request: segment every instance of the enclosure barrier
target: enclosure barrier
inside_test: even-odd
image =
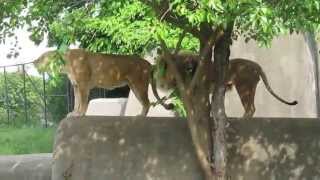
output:
[[[54,97],[61,97],[65,99],[66,103],[67,112],[71,111],[70,99],[68,93],[69,89],[66,89],[64,94],[49,94],[46,89],[47,83],[48,75],[45,73],[40,74],[36,72],[34,66],[32,62],[28,63],[16,64],[14,65],[0,66],[0,70],[2,70],[2,83],[0,88],[1,92],[0,98],[3,103],[1,104],[1,108],[5,109],[6,117],[6,121],[7,125],[15,125],[17,117],[22,114],[12,107],[16,104],[12,103],[22,104],[23,114],[24,124],[26,125],[30,124],[30,118],[36,118],[29,114],[31,107],[38,107],[42,111],[38,113],[39,117],[39,120],[42,119],[42,124],[44,127],[48,127],[49,118],[48,117],[48,108],[47,99]],[[40,100],[41,101],[32,101],[32,97],[27,93],[33,91]],[[22,89],[16,89],[20,87],[13,87],[17,85],[14,81],[18,81],[22,80]],[[11,88],[18,92],[19,91],[22,93],[13,94],[14,92],[10,91]],[[30,69],[34,71],[32,75],[26,71]],[[39,78],[39,83],[34,79],[35,77]],[[10,78],[10,75],[16,75],[14,76]],[[65,87],[69,88],[69,84]],[[42,79],[40,83],[40,78]]]
[[[107,179],[114,180],[198,180],[203,178],[194,150],[185,119],[169,118],[113,117],[84,117],[65,119],[61,123],[56,133],[53,157],[52,180],[103,180]],[[228,172],[231,180],[300,180],[304,179],[313,180],[320,180],[320,158],[319,154],[320,146],[320,124],[318,119],[255,118],[250,120],[231,119],[228,135]]]

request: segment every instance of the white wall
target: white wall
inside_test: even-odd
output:
[[[271,48],[261,48],[253,41],[247,42],[246,44],[242,38],[233,44],[231,50],[231,58],[246,58],[258,62],[266,73],[271,86],[277,94],[289,101],[296,100],[298,101],[298,105],[294,106],[289,106],[282,103],[275,99],[266,89],[262,81],[258,84],[255,101],[256,107],[255,117],[316,117],[315,85],[313,71],[313,65],[312,58],[304,38],[303,35],[291,35],[289,36],[283,36],[273,40]],[[242,116],[243,110],[240,100],[235,89],[232,92],[227,94],[226,103],[226,108],[228,116]]]

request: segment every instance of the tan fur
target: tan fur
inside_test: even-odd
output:
[[[225,81],[225,85],[228,91],[234,86],[235,86],[243,106],[245,110],[243,117],[252,117],[255,111],[254,98],[257,85],[261,77],[267,89],[275,98],[284,103],[290,105],[296,105],[298,101],[289,102],[284,100],[276,94],[274,92],[271,88],[268,82],[266,75],[259,64],[249,60],[243,59],[237,58],[239,59],[231,59],[229,65]],[[181,74],[185,77],[189,76],[193,76],[199,60],[199,56],[192,54],[178,54],[174,59]],[[166,72],[163,76],[158,76],[158,83],[161,88],[166,89],[171,89],[176,87],[176,82],[169,67],[168,69],[167,67]],[[211,90],[213,90],[215,80],[213,75],[214,75],[213,64],[206,69],[209,79],[209,83],[211,83]],[[159,57],[159,63],[166,67],[162,56]],[[188,82],[187,77],[184,81]]]
[[[72,115],[75,116],[81,116],[85,114],[88,104],[89,91],[95,87],[110,89],[123,86],[128,85],[135,95],[143,107],[142,112],[139,114],[145,117],[148,112],[150,106],[150,102],[148,98],[148,90],[149,80],[153,81],[152,74],[152,67],[150,63],[143,59],[137,56],[121,55],[115,55],[89,52],[82,49],[70,49],[63,56],[64,61],[65,59],[64,73],[66,73],[72,84],[74,89],[75,100],[74,109],[68,116]],[[48,64],[51,56],[57,55],[57,51],[49,51],[40,56],[34,63],[38,67],[40,68]],[[154,87],[155,83],[151,83],[153,92],[158,100],[160,99]],[[168,109],[172,108],[167,106],[160,101],[159,102]]]

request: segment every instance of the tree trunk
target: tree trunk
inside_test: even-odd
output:
[[[212,172],[211,165],[208,159],[210,155],[210,144],[212,141],[212,135],[210,129],[208,129],[210,120],[210,109],[211,111],[209,100],[209,92],[206,86],[197,87],[197,88],[192,95],[185,94],[182,98],[185,105],[186,105],[188,125],[190,130],[194,146],[195,146],[196,152],[202,168],[205,174],[206,180],[215,180],[214,174]]]
[[[214,136],[213,151],[214,169],[220,180],[227,180],[227,168],[226,170],[227,162],[227,152],[226,147],[227,147],[225,138],[226,134],[226,130],[225,130],[227,122],[227,117],[225,111],[224,98],[225,100],[225,90],[226,90],[224,81],[228,67],[230,53],[231,37],[232,27],[231,24],[226,31],[225,29],[224,35],[216,42],[214,50],[214,68],[215,86],[212,98],[212,105],[211,110],[213,119],[215,126],[215,131],[213,132]]]
[[[200,76],[199,80],[202,82],[197,82],[196,88],[192,91],[186,91],[185,95],[182,99],[186,107],[188,124],[199,161],[204,172],[206,180],[215,180],[216,178],[212,170],[212,162],[210,161],[210,157],[212,153],[212,146],[213,140],[212,131],[211,127],[212,127],[210,115],[211,108],[210,106],[209,89],[210,85],[208,81],[210,79],[207,77],[209,69],[204,67],[210,67],[212,62],[212,44],[204,58],[203,67],[199,75]],[[200,52],[204,52],[209,44],[208,38],[200,40]],[[192,94],[188,94],[188,92],[192,92]],[[190,85],[189,88],[193,88]]]

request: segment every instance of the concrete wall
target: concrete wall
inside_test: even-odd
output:
[[[16,155],[0,156],[0,180],[51,180],[51,171],[52,155],[50,154],[34,154],[30,155]]]
[[[108,179],[119,180],[202,180],[203,176],[196,158],[185,119],[167,118],[150,118],[144,119],[136,117],[84,117],[80,119],[64,119],[57,130],[54,148],[54,159],[52,180],[103,180]],[[319,120],[313,119],[266,119],[238,120],[232,119],[228,138],[229,146],[229,172],[232,180],[320,180],[320,158],[319,154],[320,146],[320,125]]]

